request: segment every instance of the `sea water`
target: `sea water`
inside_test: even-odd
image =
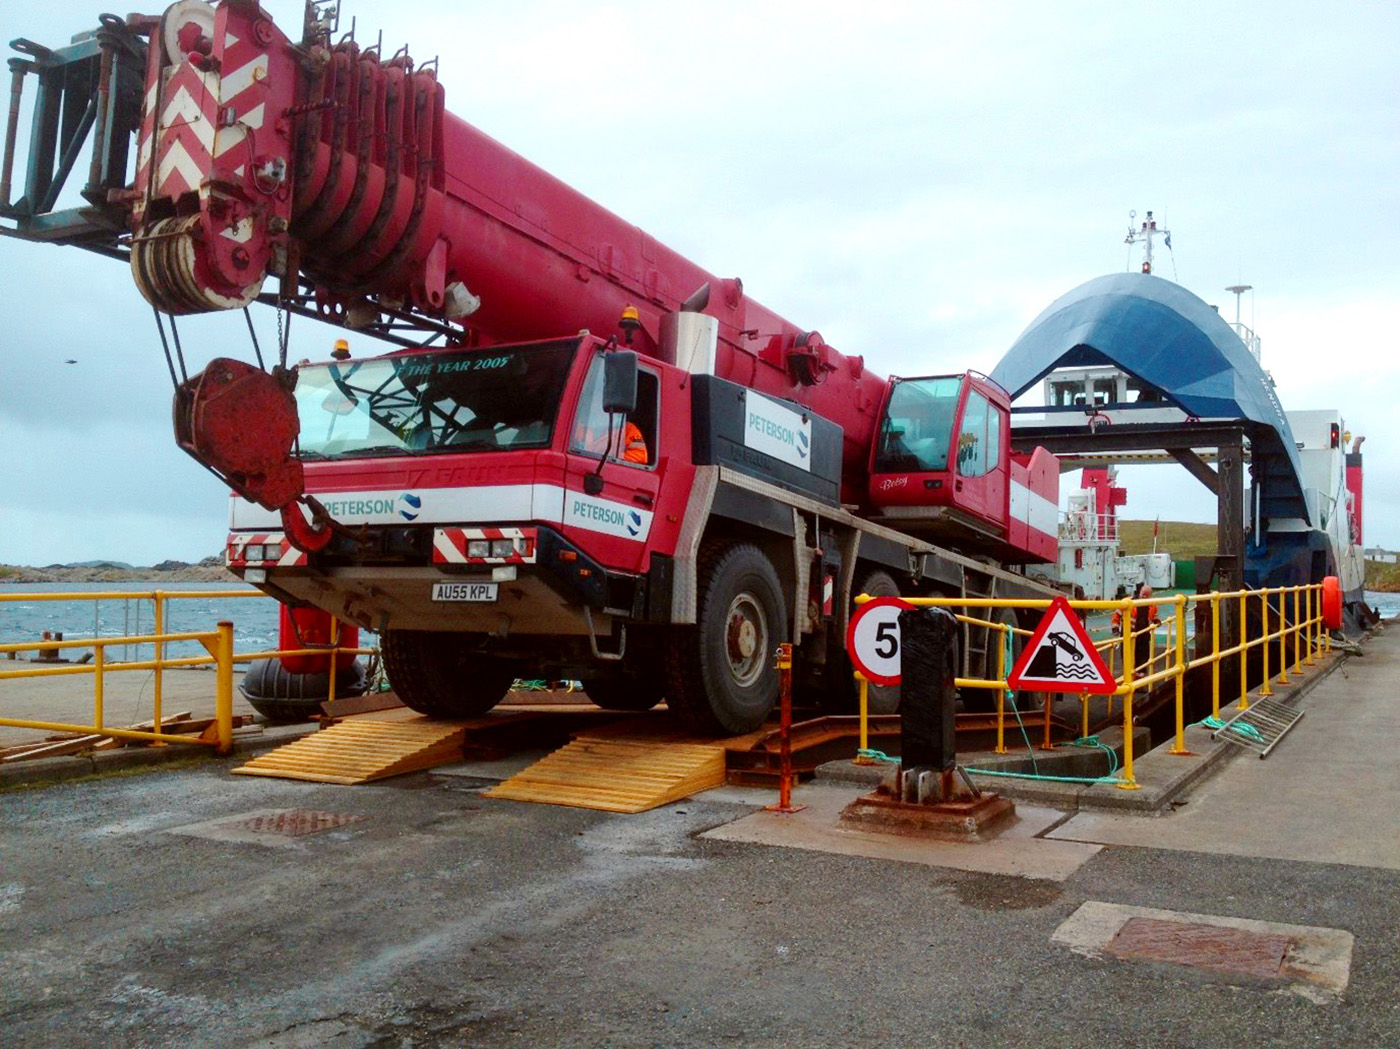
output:
[[[149,594],[158,589],[167,595],[183,592],[249,592],[251,588],[239,582],[193,582],[137,581],[116,583],[106,582],[12,583],[0,584],[0,643],[17,643],[41,639],[44,632],[61,633],[69,640],[151,634],[154,629],[154,601]],[[275,650],[278,636],[278,602],[260,593],[252,597],[223,597],[173,598],[165,602],[164,633],[211,632],[221,620],[234,623],[234,646],[237,653]],[[129,645],[107,649],[108,661],[151,658],[152,646]],[[208,654],[199,642],[176,642],[166,645],[167,658]],[[24,600],[28,594],[99,593],[120,595],[101,599]],[[78,658],[77,651],[67,657]]]

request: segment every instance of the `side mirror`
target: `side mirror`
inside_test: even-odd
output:
[[[609,414],[629,414],[635,411],[637,402],[638,370],[637,354],[633,351],[614,351],[604,356],[603,410]]]

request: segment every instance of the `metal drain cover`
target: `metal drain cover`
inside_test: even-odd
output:
[[[1123,959],[1168,963],[1238,976],[1246,976],[1267,980],[1280,978],[1284,959],[1293,941],[1286,936],[1207,924],[1134,917],[1124,923],[1107,947],[1107,953]]]
[[[304,809],[290,809],[261,813],[236,821],[230,821],[231,825],[253,833],[285,835],[291,837],[298,837],[365,820],[364,816],[349,814],[340,814]]]
[[[235,842],[268,846],[296,848],[301,837],[367,820],[366,816],[299,809],[261,809],[168,829],[172,833],[226,842]]]

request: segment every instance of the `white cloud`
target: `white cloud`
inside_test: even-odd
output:
[[[711,4],[526,0],[508,5],[348,0],[363,43],[382,28],[389,53],[406,40],[419,60],[439,53],[449,109],[708,269],[742,278],[753,297],[887,374],[992,369],[1020,332],[1054,298],[1090,277],[1123,268],[1127,209],[1152,209],[1172,228],[1176,256],[1162,255],[1158,270],[1232,313],[1224,287],[1241,279],[1257,286],[1257,322],[1286,407],[1340,407],[1355,431],[1368,433],[1368,540],[1400,548],[1400,437],[1394,423],[1398,184],[1400,7],[1365,3],[1244,5],[995,5],[721,0]],[[3,241],[0,260],[0,560],[78,558],[77,549],[39,553],[104,532],[115,544],[92,555],[137,560],[213,552],[226,527],[220,487],[173,447],[169,434],[169,382],[150,314],[121,266],[83,253]],[[1214,518],[1208,493],[1179,470],[1127,470],[1132,516]],[[7,31],[51,44],[95,23],[99,7],[68,3],[5,13]],[[242,318],[226,315],[181,323],[191,372],[215,355],[250,356]],[[297,321],[293,354],[319,356],[335,332]],[[271,0],[266,5],[283,28],[299,25],[300,2]],[[149,536],[166,536],[182,549],[147,552]],[[271,313],[257,312],[264,347],[273,343]]]

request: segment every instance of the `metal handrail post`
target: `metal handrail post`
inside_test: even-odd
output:
[[[1303,651],[1302,666],[1313,666],[1311,646],[1312,626],[1312,598],[1310,585],[1305,585],[1301,590],[1300,595],[1303,607],[1303,618],[1301,622]]]
[[[1259,695],[1263,697],[1272,695],[1272,689],[1270,685],[1269,657],[1269,648],[1270,638],[1268,616],[1269,606],[1267,589],[1261,591],[1261,643],[1263,676]]]
[[[1124,664],[1123,685],[1125,690],[1123,695],[1124,733],[1124,760],[1121,780],[1117,785],[1119,789],[1130,790],[1138,790],[1142,787],[1136,783],[1133,768],[1133,733],[1132,706],[1134,671],[1134,641],[1131,621],[1132,617],[1132,604],[1125,601],[1122,607]]]
[[[1211,593],[1212,641],[1212,716],[1218,719],[1220,704],[1220,645],[1219,606],[1220,596],[1218,591]]]
[[[858,684],[859,706],[859,742],[858,753],[854,760],[854,764],[861,765],[872,765],[878,763],[876,759],[866,755],[869,749],[868,738],[868,680],[857,670],[854,675]]]
[[[1279,598],[1279,606],[1277,610],[1277,630],[1274,637],[1277,642],[1279,671],[1278,684],[1289,684],[1288,669],[1287,635],[1288,625],[1286,621],[1287,607],[1286,590],[1278,587],[1275,592]]]
[[[1248,682],[1247,665],[1249,644],[1248,640],[1247,619],[1247,593],[1242,590],[1239,596],[1239,659],[1240,697],[1238,709],[1242,711],[1248,709]]]
[[[1176,609],[1174,620],[1175,626],[1175,652],[1176,658],[1175,701],[1176,735],[1175,742],[1169,753],[1176,755],[1186,755],[1191,753],[1186,749],[1184,739],[1184,690],[1185,658],[1185,608],[1187,600],[1186,595],[1178,594],[1175,599]]]
[[[105,645],[99,642],[94,645],[94,726],[100,734],[104,725],[104,685]]]
[[[336,681],[341,629],[341,623],[338,618],[332,617],[330,641],[331,645],[330,663],[328,670],[328,701],[334,701],[336,694]]]
[[[1002,686],[997,691],[997,731],[996,754],[1003,754],[1007,753],[1004,741],[1004,723],[1005,703],[1008,691],[1006,684],[1006,680],[1009,669],[1006,665],[1007,641],[1007,625],[1001,624],[999,631],[997,670],[997,677]]]
[[[228,621],[220,621],[217,626],[216,657],[216,707],[215,712],[217,735],[217,752],[222,755],[232,752],[233,662],[233,624]]]
[[[1293,669],[1295,674],[1302,675],[1301,667],[1303,662],[1302,651],[1302,635],[1303,623],[1301,613],[1301,587],[1294,589],[1293,594],[1294,627],[1293,634],[1293,648],[1294,654]]]
[[[163,691],[163,669],[164,643],[157,640],[154,644],[153,697],[153,731],[157,734],[161,734]],[[154,634],[158,637],[164,634],[164,601],[162,591],[157,590],[154,595],[153,612]]]

